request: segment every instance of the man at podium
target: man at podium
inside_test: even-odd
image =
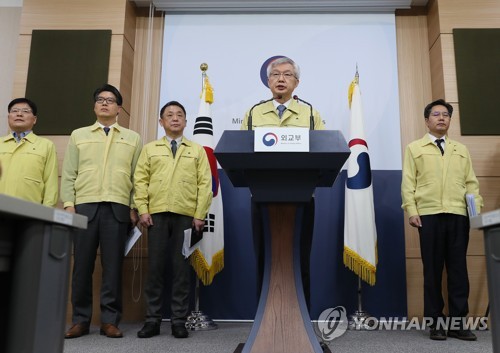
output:
[[[257,127],[305,127],[316,130],[324,130],[325,127],[318,112],[308,103],[293,95],[295,88],[299,85],[300,73],[300,68],[291,58],[281,57],[271,62],[267,68],[268,85],[272,94],[272,98],[256,104],[247,112],[241,126],[240,130],[252,130]],[[310,310],[310,255],[312,244],[315,205],[313,194],[310,201],[304,205],[303,223],[301,232],[300,257],[302,278],[305,300]],[[252,201],[252,222],[254,238],[254,244],[257,258],[258,274],[257,279],[259,296],[264,268],[264,238],[260,204]]]

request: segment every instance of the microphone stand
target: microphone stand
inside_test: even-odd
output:
[[[252,106],[249,112],[247,127],[248,130],[252,130],[252,114],[255,107],[273,100],[274,98],[273,96],[273,98],[266,100],[261,101]]]
[[[310,108],[310,130],[314,130],[315,124],[314,125],[314,120],[313,109],[312,104],[311,104],[307,102],[302,99],[301,99],[296,95],[294,95],[293,98],[294,99],[303,103],[309,106]]]

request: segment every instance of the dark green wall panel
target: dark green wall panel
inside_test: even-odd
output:
[[[500,98],[500,29],[453,29],[453,35],[455,54],[457,81],[460,112],[460,122],[462,135],[500,135],[500,116],[498,109]]]
[[[96,119],[94,112],[93,91],[108,81],[108,77],[111,37],[111,30],[33,30],[31,46],[27,81],[26,96],[34,101],[38,107],[38,120],[34,129],[37,134],[44,135],[69,135],[73,129],[94,123]]]

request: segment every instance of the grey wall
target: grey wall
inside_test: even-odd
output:
[[[1,82],[0,89],[0,136],[4,135],[8,132],[7,115],[6,107],[12,98],[17,48],[19,33],[20,20],[22,11],[22,0],[0,0],[0,46],[2,53],[0,56],[0,78]]]

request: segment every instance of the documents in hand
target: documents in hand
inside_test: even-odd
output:
[[[476,208],[475,202],[475,198],[474,194],[466,194],[466,201],[469,218],[477,215],[478,214]]]
[[[142,234],[138,227],[136,226],[130,231],[127,237],[125,248],[125,252],[124,255],[126,256],[137,241]]]
[[[203,236],[203,230],[199,231],[193,226],[191,229],[186,229],[184,232],[184,242],[182,252],[186,259],[187,258],[200,246],[200,242]]]

